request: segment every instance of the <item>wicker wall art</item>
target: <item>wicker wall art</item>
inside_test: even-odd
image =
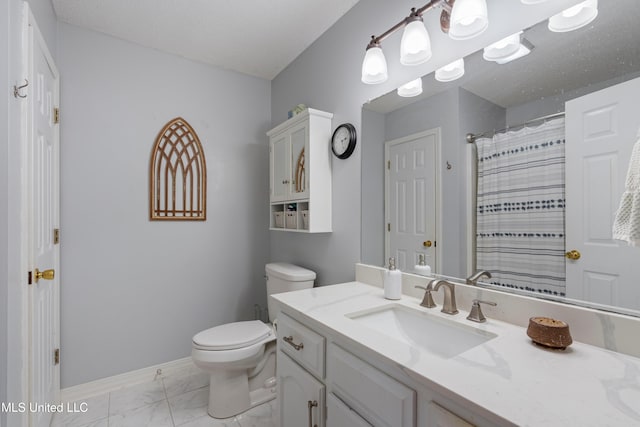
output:
[[[150,164],[149,210],[150,220],[206,220],[206,163],[203,149],[195,130],[182,118],[178,117],[168,122],[158,134],[152,152]]]

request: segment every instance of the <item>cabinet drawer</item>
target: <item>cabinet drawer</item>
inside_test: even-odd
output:
[[[428,411],[429,426],[438,427],[475,427],[475,426],[453,413],[432,401],[428,404]]]
[[[346,405],[331,392],[327,397],[327,406],[326,427],[372,427],[372,426]]]
[[[330,344],[328,351],[327,383],[331,385],[330,389],[350,407],[374,425],[389,427],[413,427],[415,423],[415,391],[409,388],[334,344]]]
[[[325,353],[325,338],[302,324],[283,313],[281,313],[278,319],[278,347],[282,350],[315,376],[321,379],[324,379]]]

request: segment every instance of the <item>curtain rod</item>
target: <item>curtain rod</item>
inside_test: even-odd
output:
[[[492,134],[494,135],[502,132],[507,131],[513,128],[517,128],[522,126],[526,126],[532,123],[542,120],[546,120],[558,117],[564,116],[566,112],[560,112],[536,118],[517,125],[511,126],[498,130],[491,131],[479,134],[468,133],[466,136],[467,143],[474,143],[478,137],[479,138]]]

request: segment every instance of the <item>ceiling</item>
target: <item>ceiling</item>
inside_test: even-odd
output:
[[[484,60],[480,51],[465,57],[465,77],[446,84],[435,81],[432,74],[423,77],[423,94],[413,98],[400,98],[394,91],[372,101],[364,108],[384,114],[446,90],[452,87],[461,87],[496,104],[506,108],[569,91],[622,76],[640,72],[640,33],[638,0],[599,0],[599,15],[591,24],[578,30],[565,33],[554,33],[548,30],[546,20],[524,31],[523,37],[533,44],[534,48],[530,55],[501,66]]]
[[[360,0],[244,0],[240,3],[227,0],[51,0],[59,20],[77,26],[100,32],[145,46],[238,72],[271,80]]]

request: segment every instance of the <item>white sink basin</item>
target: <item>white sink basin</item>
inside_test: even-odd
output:
[[[363,311],[346,314],[347,317],[382,334],[441,357],[448,358],[453,357],[476,346],[498,336],[474,327],[464,325],[435,316],[425,312],[394,304]]]

